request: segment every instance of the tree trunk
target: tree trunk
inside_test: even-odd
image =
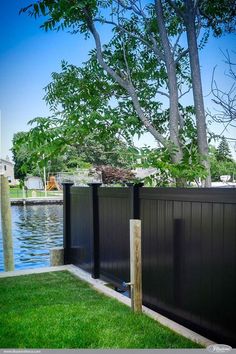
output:
[[[180,163],[183,158],[183,152],[180,140],[179,133],[179,128],[180,116],[178,104],[178,87],[177,82],[176,67],[173,52],[172,52],[167,32],[165,25],[164,18],[163,9],[161,0],[155,0],[155,7],[157,24],[159,31],[164,54],[164,60],[166,67],[168,78],[169,102],[169,122],[170,140],[173,145],[169,149],[175,148],[171,152],[171,158],[174,165]],[[176,187],[186,187],[186,178],[176,178]]]
[[[163,11],[162,4],[161,0],[155,0],[155,7],[157,24],[159,31],[164,54],[164,59],[167,71],[168,78],[169,100],[169,104],[170,108],[169,112],[169,120],[170,140],[173,144],[176,151],[171,152],[172,162],[176,164],[182,161],[183,155],[182,149],[179,136],[179,120],[178,97],[178,90],[176,72],[176,68],[173,54],[171,50],[170,44],[164,21],[164,16]]]
[[[162,9],[162,4],[159,0],[158,11],[161,13],[157,15],[162,42],[164,50],[164,54],[168,77],[168,84],[170,100],[169,128],[170,132],[170,140],[173,145],[170,145],[168,140],[161,135],[147,118],[139,102],[135,88],[132,83],[124,80],[110,67],[106,63],[103,58],[101,43],[99,35],[91,18],[88,18],[88,26],[95,40],[97,52],[97,58],[99,63],[108,74],[112,76],[115,81],[128,92],[132,100],[135,109],[140,119],[146,128],[158,142],[159,142],[164,146],[169,149],[173,164],[177,164],[180,163],[183,157],[183,153],[179,136],[179,120],[178,97],[178,89],[177,84],[176,69],[173,54],[172,54],[170,45],[165,27]],[[185,181],[183,177],[180,179],[176,179],[176,185],[181,187],[185,185]],[[161,15],[161,20],[159,20],[159,15]]]
[[[196,30],[195,21],[195,13],[194,4],[192,0],[185,0],[186,11],[185,14],[185,23],[186,27],[190,61],[191,73],[193,90],[193,94],[196,116],[197,133],[198,145],[198,149],[202,159],[203,164],[206,170],[208,175],[204,182],[204,187],[211,187],[211,177],[210,170],[209,153],[207,137],[206,122],[204,105],[202,87],[200,68],[198,49],[197,42]]]

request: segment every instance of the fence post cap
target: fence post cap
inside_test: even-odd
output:
[[[60,184],[65,185],[74,185],[74,182],[63,182]]]

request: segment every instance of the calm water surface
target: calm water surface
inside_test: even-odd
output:
[[[55,247],[60,247],[63,243],[63,205],[28,205],[26,206],[12,206],[12,221],[13,233],[14,251],[15,269],[22,269],[46,266],[50,265],[49,249]],[[2,238],[2,231],[0,226],[0,271],[4,270]]]

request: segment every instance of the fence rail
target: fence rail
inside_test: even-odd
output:
[[[139,186],[130,186],[126,188],[100,188],[95,184],[87,188],[64,186],[65,195],[64,202],[65,223],[64,227],[65,253],[66,262],[75,264],[90,272],[94,278],[100,277],[118,286],[124,281],[129,281],[129,220],[141,218],[142,222],[142,259],[143,303],[156,310],[214,340],[235,346],[236,288],[236,190],[216,188],[207,189],[143,188]]]

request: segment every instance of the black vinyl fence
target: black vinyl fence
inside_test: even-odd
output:
[[[89,272],[95,278],[99,277],[110,282],[117,286],[129,281],[129,220],[141,218],[142,222],[142,262],[143,304],[218,342],[236,346],[236,189],[214,188],[202,189],[162,188],[144,188],[139,185],[121,188],[101,187],[95,184],[88,187],[74,187],[70,184],[64,184],[64,234],[65,262],[77,265]]]

